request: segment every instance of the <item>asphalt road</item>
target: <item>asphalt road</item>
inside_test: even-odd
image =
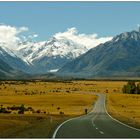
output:
[[[140,130],[130,127],[112,118],[107,112],[105,106],[105,98],[106,98],[104,94],[98,94],[98,99],[95,104],[94,107],[93,111],[86,115],[68,120],[61,124],[55,131],[53,135],[53,138],[140,138]]]

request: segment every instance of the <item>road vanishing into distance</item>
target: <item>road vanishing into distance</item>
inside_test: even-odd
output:
[[[82,116],[76,118],[70,119],[64,122],[60,125],[58,127],[55,131],[52,138],[140,138],[140,130],[132,127],[130,127],[114,119],[108,114],[106,110],[105,103],[106,95],[102,94],[98,94],[98,99],[95,104],[94,106],[94,110],[89,113],[89,114]]]

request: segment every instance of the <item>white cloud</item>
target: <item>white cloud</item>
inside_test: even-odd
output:
[[[29,35],[28,38],[31,39],[38,37],[38,34],[32,34],[34,35]]]
[[[13,49],[18,45],[16,44],[20,41],[20,37],[19,39],[18,35],[23,32],[28,31],[28,28],[27,27],[23,27],[17,28],[16,27],[2,24],[0,26],[0,43],[6,44],[4,45],[9,48],[13,48]]]
[[[20,27],[18,30],[17,28],[18,32],[19,33],[28,31],[28,28],[26,27]]]
[[[38,37],[38,34],[34,34],[33,36],[34,38]]]
[[[66,32],[60,32],[55,34],[54,37],[56,37],[58,39],[68,39],[73,41],[79,44],[81,44],[85,46],[89,49],[95,47],[101,43],[104,43],[112,39],[112,37],[104,37],[98,38],[98,35],[94,33],[95,34],[78,34],[78,32],[76,28],[74,27],[72,28],[68,28]]]
[[[38,35],[36,34],[32,34],[28,36],[25,36],[20,33],[27,32],[30,30],[26,27],[19,27],[19,28],[1,23],[0,26],[0,44],[5,44],[4,46],[9,48],[12,49],[16,49],[19,42],[24,41],[26,41],[38,37]],[[97,34],[79,34],[76,28],[74,27],[72,28],[68,28],[67,31],[63,32],[56,33],[54,36],[55,37],[58,39],[62,39],[71,40],[77,43],[85,46],[89,49],[95,47],[101,43],[103,43],[112,39],[112,37],[103,37],[99,38]],[[18,35],[21,34],[20,36]]]

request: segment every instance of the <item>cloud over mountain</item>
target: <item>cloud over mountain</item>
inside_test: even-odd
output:
[[[55,38],[60,39],[66,39],[71,40],[77,43],[85,46],[90,49],[91,48],[95,47],[100,44],[110,40],[113,38],[111,37],[103,37],[99,38],[97,34],[93,33],[94,34],[83,34],[85,33],[79,34],[77,29],[74,27],[70,28],[68,28],[67,31],[63,32],[56,33],[54,36]]]
[[[0,43],[9,48],[15,48],[18,42],[19,40],[20,42],[20,37],[18,35],[23,32],[28,31],[28,28],[26,27],[22,27],[18,28],[13,26],[6,25],[2,24],[4,25],[0,25]]]
[[[34,38],[40,37],[36,34],[30,34],[29,31],[28,27],[18,27],[2,24],[0,26],[0,44],[5,44],[2,46],[8,47],[6,48],[14,49],[16,48],[18,43],[22,41],[32,40]],[[70,40],[77,43],[82,45],[89,49],[95,47],[101,43],[106,43],[104,42],[108,41],[112,39],[112,37],[103,37],[99,38],[97,34],[93,33],[94,34],[87,34],[81,33],[83,34],[78,33],[78,30],[74,27],[70,28],[69,28],[64,32],[59,32],[54,35],[54,37],[60,40]],[[22,35],[19,35],[23,33],[26,32],[31,35],[26,36]],[[47,31],[46,32],[47,34]]]

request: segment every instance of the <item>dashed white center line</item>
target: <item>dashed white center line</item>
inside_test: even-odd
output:
[[[100,131],[98,131],[102,134],[104,134],[104,132]]]
[[[95,129],[99,131],[99,133],[103,135],[105,133],[102,131],[100,131],[100,129],[96,127],[95,122],[94,124],[94,119],[98,116],[96,115],[92,120],[92,124],[94,128],[95,126]]]
[[[97,116],[96,114],[93,119],[91,119],[93,127],[95,127],[94,120]]]

